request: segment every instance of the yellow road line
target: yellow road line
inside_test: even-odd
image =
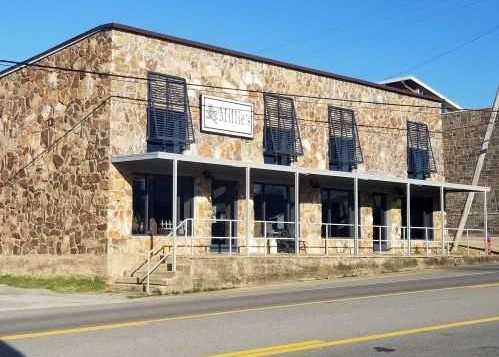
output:
[[[399,330],[385,333],[328,341],[315,340],[305,341],[301,343],[296,343],[272,346],[270,347],[253,349],[229,353],[218,354],[210,357],[238,357],[242,356],[251,357],[264,357],[287,353],[328,348],[350,344],[355,344],[367,342],[375,340],[386,339],[410,335],[426,333],[455,328],[459,328],[487,323],[499,322],[499,316],[455,322],[445,324],[435,325],[418,328]]]
[[[499,281],[498,283],[493,283],[485,284],[473,285],[467,287],[469,288],[486,288],[495,287],[499,287]]]
[[[289,349],[312,348],[316,345],[324,343],[324,341],[320,340],[309,340],[298,343],[294,343],[283,345],[273,346],[269,347],[252,349],[236,352],[232,352],[214,355],[217,357],[229,357],[250,356],[262,354],[265,355],[270,353],[275,354],[280,353],[284,353]],[[279,352],[282,350],[283,352]]]
[[[478,285],[467,285],[454,287],[431,289],[426,289],[404,292],[390,293],[338,299],[312,301],[308,302],[265,306],[252,308],[232,310],[189,315],[132,321],[99,325],[57,329],[37,332],[29,332],[12,335],[0,336],[0,340],[7,341],[53,336],[108,330],[131,327],[136,327],[154,323],[163,322],[184,320],[208,318],[220,316],[250,312],[257,312],[298,307],[330,303],[334,303],[353,302],[378,298],[391,297],[410,295],[428,292],[433,292],[471,288],[475,287],[478,288],[492,285],[490,284],[482,284]]]

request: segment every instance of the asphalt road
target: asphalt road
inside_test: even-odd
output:
[[[307,356],[499,356],[499,265],[456,268],[445,271],[390,275],[379,278],[308,282],[182,296],[149,298],[117,303],[41,309],[11,310],[0,312],[0,356],[208,356],[224,354],[228,356],[267,356],[274,355]]]

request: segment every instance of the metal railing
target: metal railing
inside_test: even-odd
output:
[[[462,236],[457,248],[463,248],[468,256],[471,255],[471,251],[476,251],[480,252],[483,248],[483,253],[486,255],[488,252],[488,243],[485,237],[483,229],[469,228],[464,228]],[[455,239],[454,241],[455,234],[458,230],[458,228],[445,228],[444,231],[445,232],[443,245],[443,249],[448,256],[451,250],[455,244]]]
[[[183,221],[184,225],[177,233],[177,239],[184,240],[184,246],[189,247],[191,255],[194,255],[195,245],[195,241],[207,240],[210,241],[210,253],[216,253],[232,255],[239,252],[239,245],[238,243],[240,239],[238,235],[239,226],[243,224],[243,220],[231,219],[220,219],[216,218],[210,219],[200,219],[188,218]]]
[[[448,228],[428,227],[411,226],[408,235],[408,227],[397,225],[358,225],[358,239],[355,239],[355,225],[348,223],[308,223],[300,222],[299,227],[300,231],[298,242],[296,235],[296,221],[258,220],[252,222],[252,227],[242,220],[232,219],[199,219],[189,218],[180,222],[165,238],[171,239],[171,243],[149,250],[146,255],[146,260],[131,274],[133,275],[147,264],[146,275],[141,279],[146,281],[148,293],[150,286],[150,275],[171,257],[172,261],[172,271],[176,271],[177,248],[182,247],[189,249],[190,255],[194,256],[197,242],[204,240],[209,241],[202,246],[207,254],[240,254],[242,247],[247,249],[256,248],[253,252],[259,255],[304,253],[308,255],[317,255],[312,252],[318,250],[320,255],[328,256],[333,249],[333,255],[365,256],[374,254],[399,256],[422,255],[426,256],[449,255],[454,241],[454,233],[458,228]],[[468,255],[482,249],[486,252],[487,246],[483,229],[465,228],[463,232],[464,239],[458,245]],[[323,242],[320,246],[307,245],[312,241],[316,241]],[[160,259],[154,264],[151,259],[160,254]],[[251,241],[258,243],[252,245]],[[244,233],[241,237],[240,230]]]
[[[264,251],[264,255],[277,254],[292,254],[296,253],[296,242],[295,227],[296,223],[292,221],[266,220],[256,220],[254,223],[254,238],[255,242],[264,242],[263,247],[259,244],[255,246],[251,246],[247,243],[248,248],[256,248],[257,252],[263,248]]]
[[[164,244],[157,248],[153,248],[146,253],[146,259],[145,263],[141,264],[134,272],[136,272],[146,264],[147,268],[146,271],[146,275],[142,278],[140,282],[143,283],[146,279],[146,293],[150,295],[150,278],[151,274],[155,272],[159,268],[161,264],[167,263],[167,260],[170,256],[172,259],[172,271],[175,272],[176,270],[176,263],[177,233],[184,227],[185,228],[186,221],[184,220],[178,224],[176,228],[171,230],[167,236],[161,238],[172,238],[171,250],[168,251],[168,254],[165,253],[166,249],[170,249],[170,245]],[[163,255],[160,255],[160,259],[152,266],[151,265],[152,258],[160,254],[161,251]]]

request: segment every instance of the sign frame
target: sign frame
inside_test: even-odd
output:
[[[206,95],[202,94],[201,97],[201,131],[211,133],[226,135],[234,137],[241,137],[247,139],[254,139],[254,107],[253,103],[243,102],[231,99]],[[249,109],[250,115],[250,119],[251,131],[240,131],[227,129],[223,129],[219,127],[210,126],[207,122],[206,117],[206,112],[207,101],[213,101],[227,103],[228,105],[223,108],[231,109],[230,106],[236,106],[245,107]]]

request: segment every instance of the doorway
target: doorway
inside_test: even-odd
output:
[[[373,234],[373,252],[387,251],[387,238],[386,215],[387,209],[386,198],[386,194],[378,193],[373,193]]]
[[[225,253],[237,251],[237,222],[235,221],[237,216],[237,205],[238,183],[234,181],[214,180],[212,184],[211,196],[213,209],[211,229],[212,235],[210,250],[213,253]]]

